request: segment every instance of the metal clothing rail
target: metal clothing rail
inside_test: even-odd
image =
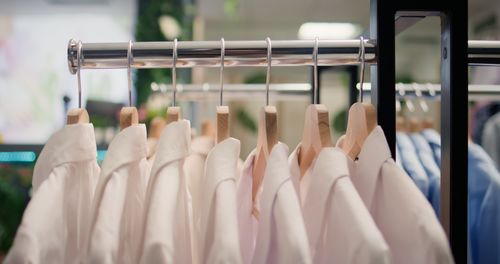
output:
[[[441,84],[421,83],[396,83],[395,88],[396,95],[400,88],[404,90],[405,95],[414,95],[418,91],[422,92],[422,96],[435,96],[441,94]],[[493,96],[491,95],[500,96],[500,85],[471,84],[468,84],[468,95],[474,95]],[[371,83],[363,83],[363,93],[368,92],[367,93],[371,91]],[[359,83],[355,85],[359,91],[360,85]]]
[[[82,43],[81,64],[81,69],[98,69],[127,68],[128,64],[127,54],[128,48],[128,42],[120,43]],[[221,46],[219,41],[179,41],[178,50],[177,68],[208,67],[220,67],[220,50]],[[139,69],[152,68],[172,68],[173,42],[135,42],[132,47],[132,59],[131,67]],[[266,66],[267,44],[263,41],[225,41],[225,67]],[[294,66],[313,65],[312,56],[314,41],[302,40],[274,40],[272,44],[272,66]],[[359,56],[360,40],[320,40],[318,51],[318,66],[350,65],[359,64]],[[500,65],[500,41],[478,41],[470,40],[468,44],[468,57],[470,65]],[[77,67],[77,41],[70,40],[67,51],[68,59],[68,66],[71,73],[75,74]],[[371,64],[376,63],[376,43],[372,40],[365,40],[365,55],[366,63]]]
[[[204,83],[206,84],[177,84],[176,89],[177,97],[181,100],[194,100],[215,99],[219,100],[220,85]],[[270,84],[269,91],[272,96],[273,100],[280,101],[304,100],[305,97],[310,97],[312,90],[310,83],[288,83],[286,84]],[[255,100],[262,101],[266,88],[266,84],[224,84],[224,100],[235,100],[240,99],[248,101]],[[151,89],[154,94],[158,94],[170,99],[173,89],[172,85],[152,83],[151,85]],[[257,96],[254,94],[260,94]]]
[[[82,43],[81,56],[81,69],[95,69],[128,68],[127,54],[128,48],[128,42],[120,43]],[[176,68],[209,67],[220,67],[221,41],[178,41]],[[260,41],[225,41],[225,67],[267,66],[267,45],[266,40]],[[136,69],[155,68],[172,68],[173,56],[173,42],[134,42],[132,48],[132,58],[131,67]],[[272,45],[272,66],[290,66],[313,65],[312,57],[314,40],[273,40]],[[360,40],[320,40],[318,44],[318,66],[345,65],[359,64]],[[77,69],[77,41],[70,40],[67,51],[68,59],[68,66],[71,73],[75,74]],[[375,52],[375,43],[369,40],[365,40],[365,62],[371,64],[376,61]]]

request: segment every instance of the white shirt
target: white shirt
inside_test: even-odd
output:
[[[192,263],[191,238],[192,220],[190,200],[183,168],[184,159],[189,155],[190,133],[190,123],[186,119],[168,124],[164,129],[159,140],[150,179],[147,190],[144,232],[142,251],[140,263]]]
[[[293,183],[300,183],[296,187],[299,191],[306,230],[314,263],[390,263],[390,255],[388,246],[354,187],[349,177],[347,158],[339,148],[323,148],[304,175],[300,182],[300,171],[298,158],[301,146],[300,144],[290,156],[289,161]]]
[[[149,173],[149,166],[147,158],[146,127],[142,124],[137,124],[126,128],[116,135],[109,146],[107,154],[102,164],[102,168],[93,206],[92,223],[87,262],[92,263],[137,263],[138,258],[143,219],[144,200]]]
[[[290,178],[290,170],[288,164],[288,147],[282,143],[277,143],[273,148],[269,156],[264,174],[264,179],[262,183],[262,189],[258,196],[259,219],[257,224],[251,212],[252,208],[251,196],[252,190],[252,171],[255,154],[255,150],[251,153],[245,164],[240,180],[238,192],[239,204],[240,238],[245,264],[250,258],[251,263],[311,263],[311,258],[309,245],[298,198]]]
[[[184,168],[186,176],[186,180],[189,192],[192,198],[193,216],[193,222],[194,228],[192,237],[194,242],[195,241],[199,240],[200,220],[201,205],[202,203],[201,198],[205,169],[205,164],[208,154],[215,144],[215,140],[214,137],[205,136],[201,136],[193,139],[190,146],[190,155],[185,159]],[[193,243],[193,260],[196,264],[198,259],[197,253],[199,252],[198,243]]]
[[[446,236],[429,203],[407,174],[398,167],[392,158],[382,129],[378,125],[366,139],[356,162],[348,159],[351,178],[353,183],[389,246],[394,263],[403,263],[407,264],[416,263],[454,263]],[[343,143],[339,141],[338,145]]]
[[[25,211],[21,224],[18,229],[14,243],[7,256],[4,263],[78,263],[80,252],[86,243],[89,226],[89,218],[95,187],[97,183],[99,174],[99,168],[96,161],[96,145],[93,124],[74,124],[67,125],[50,138],[41,152],[34,169],[33,180],[33,196]]]
[[[239,240],[236,200],[236,186],[235,177],[238,173],[237,168],[237,164],[240,151],[240,144],[239,140],[232,138],[228,138],[217,144],[210,152],[207,157],[201,197],[201,235],[199,238],[201,252],[200,256],[204,263],[232,263],[237,264],[242,262]]]

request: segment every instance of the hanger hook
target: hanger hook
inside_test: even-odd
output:
[[[133,57],[132,50],[133,42],[130,40],[129,39],[127,54],[128,65],[127,69],[128,85],[128,93],[129,107],[133,106],[132,105],[132,71],[131,66],[133,62]]]
[[[269,104],[269,87],[271,71],[272,57],[272,45],[271,40],[268,36],[266,39],[267,47],[267,65],[266,84],[266,106],[270,105]]]
[[[175,106],[176,104],[176,95],[177,89],[176,84],[177,86],[176,75],[176,68],[178,53],[177,52],[178,45],[178,41],[176,37],[173,41],[173,52],[172,71],[172,85],[173,89],[172,94],[172,106]]]
[[[415,93],[419,102],[420,108],[424,111],[422,112],[427,113],[429,109],[429,108],[424,98],[423,99],[423,94],[421,89],[418,83],[413,83],[413,88],[414,86]]]
[[[81,103],[82,99],[81,93],[82,95],[81,88],[81,75],[80,71],[81,69],[81,65],[82,55],[81,57],[82,49],[82,41],[80,41],[78,42],[77,51],[77,73],[78,91],[78,108],[81,108]]]
[[[224,81],[223,79],[224,75],[225,57],[225,42],[224,38],[221,38],[221,58],[220,77],[220,106],[224,105],[223,104],[223,85]]]
[[[313,52],[313,100],[315,104],[319,104],[318,93],[318,54],[319,38],[317,37],[315,37]]]
[[[365,48],[364,37],[362,36],[360,36],[360,46],[358,62],[359,61],[361,62],[360,77],[360,90],[359,101],[362,102],[363,102],[363,85],[364,81],[365,65]]]

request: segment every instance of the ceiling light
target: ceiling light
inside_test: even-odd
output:
[[[298,32],[298,39],[313,39],[317,37],[321,39],[350,39],[358,37],[362,32],[362,27],[356,24],[350,23],[326,23],[308,22],[301,25]]]

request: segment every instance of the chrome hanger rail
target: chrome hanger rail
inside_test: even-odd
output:
[[[127,57],[129,42],[120,42],[118,43],[82,43],[81,50],[81,69],[106,69],[127,68],[129,64]],[[176,68],[209,67],[220,67],[221,41],[178,41],[178,56],[176,64]],[[133,42],[132,53],[133,60],[129,66],[136,69],[157,68],[172,68],[173,42]],[[225,41],[225,67],[266,66],[267,45],[265,40],[258,41]],[[351,65],[359,65],[360,40],[320,40],[318,44],[318,66]],[[313,66],[313,61],[311,56],[314,46],[314,40],[273,40],[272,66]],[[496,65],[500,63],[500,41],[468,41],[469,65]],[[78,41],[70,40],[67,51],[69,71],[76,75],[78,63]],[[368,65],[376,63],[376,42],[367,38],[364,42],[365,50],[365,60]]]
[[[81,69],[104,69],[127,68],[128,64],[127,57],[128,41],[118,43],[82,43],[81,56]],[[176,68],[209,67],[220,67],[221,41],[178,41]],[[229,41],[225,40],[224,67],[267,66],[267,44],[265,40],[259,41]],[[279,66],[301,66],[306,65],[313,66],[312,56],[314,45],[314,40],[272,40],[272,67]],[[130,65],[135,69],[158,68],[172,68],[172,62],[173,42],[134,42],[132,49],[133,60]],[[318,47],[318,66],[344,65],[354,65],[359,64],[359,56],[360,40],[320,40]],[[71,73],[75,74],[77,69],[77,61],[78,41],[70,40],[67,51],[68,59],[68,66]],[[366,63],[371,64],[376,61],[375,52],[375,44],[369,40],[365,40]]]

